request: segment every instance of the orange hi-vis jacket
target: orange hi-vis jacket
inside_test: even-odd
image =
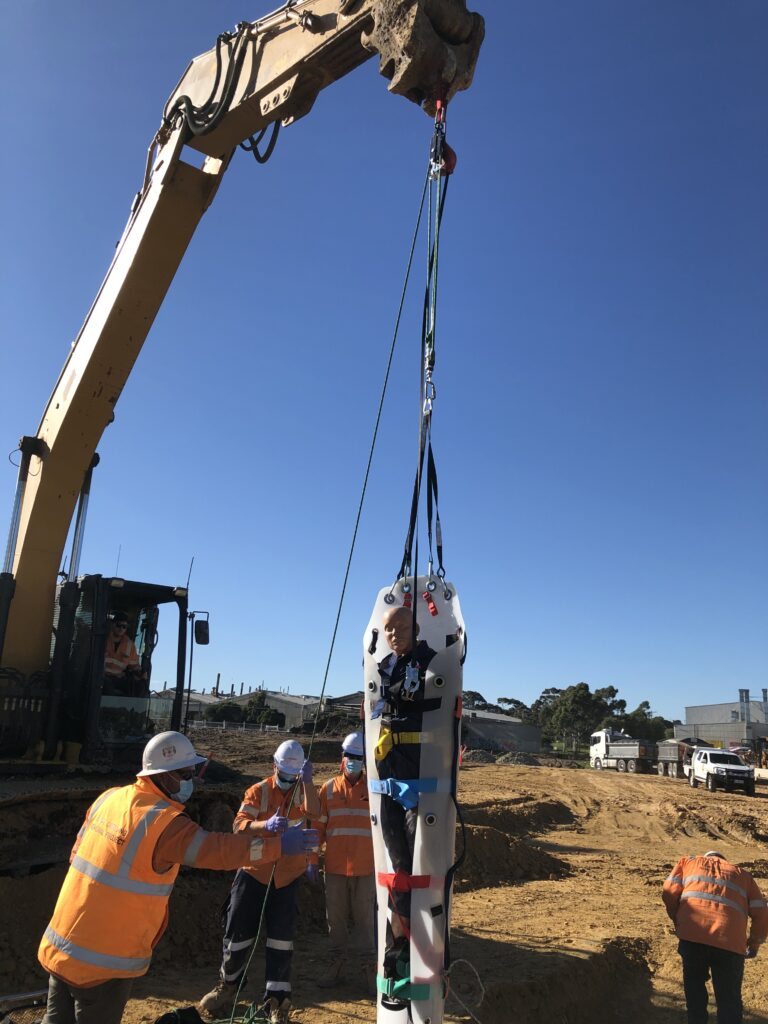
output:
[[[713,946],[744,955],[748,945],[755,949],[768,938],[768,905],[752,875],[747,871],[719,857],[700,856],[681,858],[663,885],[663,900],[668,914],[673,921],[678,938],[689,941]],[[751,932],[747,937],[747,926],[751,920]]]
[[[272,775],[247,789],[233,824],[233,831],[237,832],[246,827],[253,821],[266,821],[277,813],[293,822],[306,817],[300,782],[297,787],[289,810],[288,805],[293,789],[284,792],[276,784]],[[302,854],[282,857],[277,863],[272,878],[272,865],[268,864],[243,869],[263,884],[267,886],[271,877],[274,888],[281,888],[289,884],[304,873],[309,862],[317,861],[317,854]]]
[[[105,674],[111,676],[122,676],[128,668],[140,666],[140,661],[133,640],[125,634],[119,642],[116,649],[113,640],[108,636],[106,641],[104,667]]]
[[[325,873],[349,876],[364,876],[374,874],[374,863],[367,778],[364,771],[355,783],[351,784],[343,772],[324,783],[319,789],[321,816],[317,824],[321,846],[325,843]]]
[[[90,806],[71,853],[70,864],[51,919],[39,946],[38,957],[45,970],[76,987],[89,987],[112,979],[140,976],[148,971],[153,949],[166,929],[169,900],[180,862],[160,871],[153,864],[157,862],[170,863],[169,856],[179,856],[186,865],[229,871],[259,858],[275,860],[280,856],[280,840],[209,833],[195,825],[186,814],[182,803],[169,799],[146,777],[139,777],[134,784],[106,791]],[[158,858],[166,833],[165,854]]]

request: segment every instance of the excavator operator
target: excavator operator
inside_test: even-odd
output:
[[[129,619],[126,613],[119,610],[114,612],[105,646],[104,669],[104,685],[103,690],[105,695],[133,697],[146,695],[141,691],[146,690],[146,673],[142,670],[140,660],[134,642],[128,634]]]

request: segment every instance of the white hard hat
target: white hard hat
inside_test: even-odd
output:
[[[346,736],[342,743],[342,751],[346,754],[358,758],[364,757],[364,741],[362,733],[358,732],[353,732]]]
[[[189,739],[181,733],[173,731],[156,734],[146,745],[142,755],[142,769],[137,776],[147,776],[176,770],[204,763],[207,759],[198,755]]]
[[[296,740],[290,740],[282,742],[274,753],[274,761],[279,771],[288,775],[297,776],[301,773],[305,760],[303,748]]]

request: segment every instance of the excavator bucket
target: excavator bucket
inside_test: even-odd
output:
[[[484,37],[484,21],[480,15],[467,11],[465,0],[377,0],[373,10],[374,28],[363,35],[363,45],[379,54],[380,73],[390,81],[389,90],[423,106],[427,113],[434,116],[436,100],[447,102],[459,91],[467,89],[471,84],[480,47]]]

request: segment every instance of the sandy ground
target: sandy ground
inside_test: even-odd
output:
[[[452,952],[454,961],[467,961],[476,968],[485,990],[484,999],[467,963],[457,962],[452,972],[452,989],[481,1024],[642,1024],[684,1024],[684,1016],[677,945],[660,901],[661,883],[678,857],[716,847],[731,859],[750,868],[768,893],[768,793],[761,787],[756,798],[690,789],[683,781],[576,769],[509,765],[467,765],[460,771],[460,797],[466,825],[466,859],[457,874],[453,911]],[[14,796],[6,787],[0,793],[0,864],[16,863],[13,873],[0,878],[0,993],[38,987],[43,977],[33,955],[64,873],[62,865],[42,869],[46,857],[70,843],[92,791],[105,785],[95,778],[79,790],[50,802],[43,793]],[[170,929],[160,944],[150,973],[138,982],[124,1018],[127,1024],[150,1024],[166,1009],[193,1004],[215,981],[220,943],[219,911],[228,889],[227,876],[184,870],[173,892]],[[331,993],[316,986],[327,964],[322,893],[306,884],[301,894],[301,921],[294,962],[295,1021],[308,1024],[375,1021],[375,1007],[356,977]],[[220,761],[242,773],[236,779],[214,766],[206,792],[192,810],[204,823],[222,825],[247,782],[266,774],[268,746],[245,735],[206,736]],[[768,1023],[768,975],[764,955],[745,965],[745,1024]],[[313,754],[320,779],[334,772],[337,742],[319,741]],[[33,840],[26,847],[29,859],[38,863],[34,873],[23,875],[21,838],[32,826]],[[263,968],[257,955],[245,998],[258,997]],[[452,996],[445,1021],[472,1020]]]

